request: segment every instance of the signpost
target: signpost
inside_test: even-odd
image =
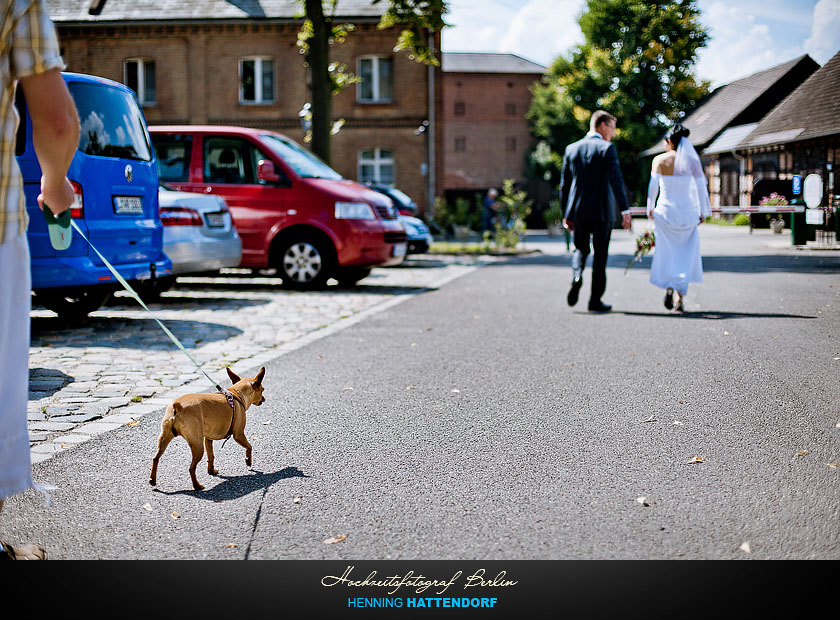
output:
[[[800,195],[802,192],[802,179],[800,175],[793,175],[792,180],[792,195]]]

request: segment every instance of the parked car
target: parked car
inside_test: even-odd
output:
[[[221,196],[206,195],[176,191],[163,184],[159,189],[160,218],[164,227],[163,246],[166,254],[172,261],[172,273],[142,287],[148,297],[154,297],[172,287],[178,275],[216,272],[222,268],[239,266],[242,255],[242,243],[236,230],[227,204]]]
[[[419,254],[428,252],[433,242],[433,238],[428,227],[424,221],[419,218],[399,214],[399,220],[406,229],[407,239],[407,254]]]
[[[384,185],[369,184],[369,187],[387,196],[391,199],[393,204],[402,215],[416,217],[418,210],[417,206],[413,199],[403,192],[396,188]]]
[[[64,72],[63,77],[78,109],[81,125],[80,141],[67,175],[75,191],[75,202],[71,208],[71,216],[90,241],[126,280],[135,282],[169,276],[173,265],[163,251],[163,228],[158,211],[158,178],[154,155],[144,116],[133,92],[121,84],[103,78]],[[46,222],[37,204],[41,173],[32,142],[32,128],[22,91],[18,88],[16,100],[20,118],[16,154],[23,176],[26,207],[29,218],[28,237],[31,259],[32,288],[38,301],[64,318],[81,318],[100,307],[119,285],[100,258],[80,235],[75,235],[67,250],[56,251],[50,243]]]
[[[154,126],[149,129],[160,164],[161,181],[177,190],[222,196],[228,205],[243,246],[241,266],[257,270],[275,267],[286,287],[301,289],[320,288],[333,276],[343,285],[354,284],[369,274],[372,267],[398,264],[403,261],[407,250],[406,233],[390,201],[377,192],[342,177],[306,149],[281,134],[263,130],[235,127],[205,126]]]
[[[393,187],[370,184],[369,187],[387,196],[398,210],[400,220],[406,229],[408,247],[407,254],[417,254],[427,252],[434,241],[428,227],[422,219],[415,217],[417,210],[417,205],[409,196]]]

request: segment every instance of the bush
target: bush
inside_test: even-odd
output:
[[[516,191],[514,179],[506,179],[503,183],[503,188],[498,201],[500,208],[497,215],[495,227],[495,242],[497,247],[514,249],[527,231],[525,220],[531,212],[532,201],[527,199],[527,193],[523,191]]]
[[[740,213],[735,216],[733,221],[734,225],[739,226],[748,226],[750,223],[750,214]]]

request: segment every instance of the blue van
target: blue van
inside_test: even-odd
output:
[[[172,264],[163,251],[163,231],[158,208],[158,174],[145,119],[133,92],[117,82],[88,75],[64,73],[64,78],[78,110],[81,126],[80,143],[67,175],[77,195],[70,214],[90,241],[127,281],[154,279],[171,273]],[[63,318],[74,319],[81,318],[101,307],[120,284],[84,239],[76,233],[68,250],[56,251],[51,245],[45,220],[37,204],[41,173],[32,142],[32,129],[22,94],[19,88],[16,103],[21,120],[17,137],[17,159],[23,176],[26,205],[29,218],[28,239],[31,257],[32,288],[38,302]]]

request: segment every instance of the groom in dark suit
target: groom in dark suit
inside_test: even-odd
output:
[[[563,161],[560,203],[565,208],[564,225],[574,236],[575,251],[572,259],[573,279],[567,298],[569,306],[575,306],[583,282],[582,275],[590,249],[590,238],[594,252],[593,257],[591,292],[588,307],[591,312],[607,312],[611,310],[611,306],[601,301],[606,285],[606,267],[611,230],[616,219],[614,201],[620,209],[623,229],[628,230],[631,225],[629,208],[618,160],[616,147],[610,142],[615,135],[616,117],[602,110],[593,113],[590,122],[590,130],[584,138],[567,146]]]

